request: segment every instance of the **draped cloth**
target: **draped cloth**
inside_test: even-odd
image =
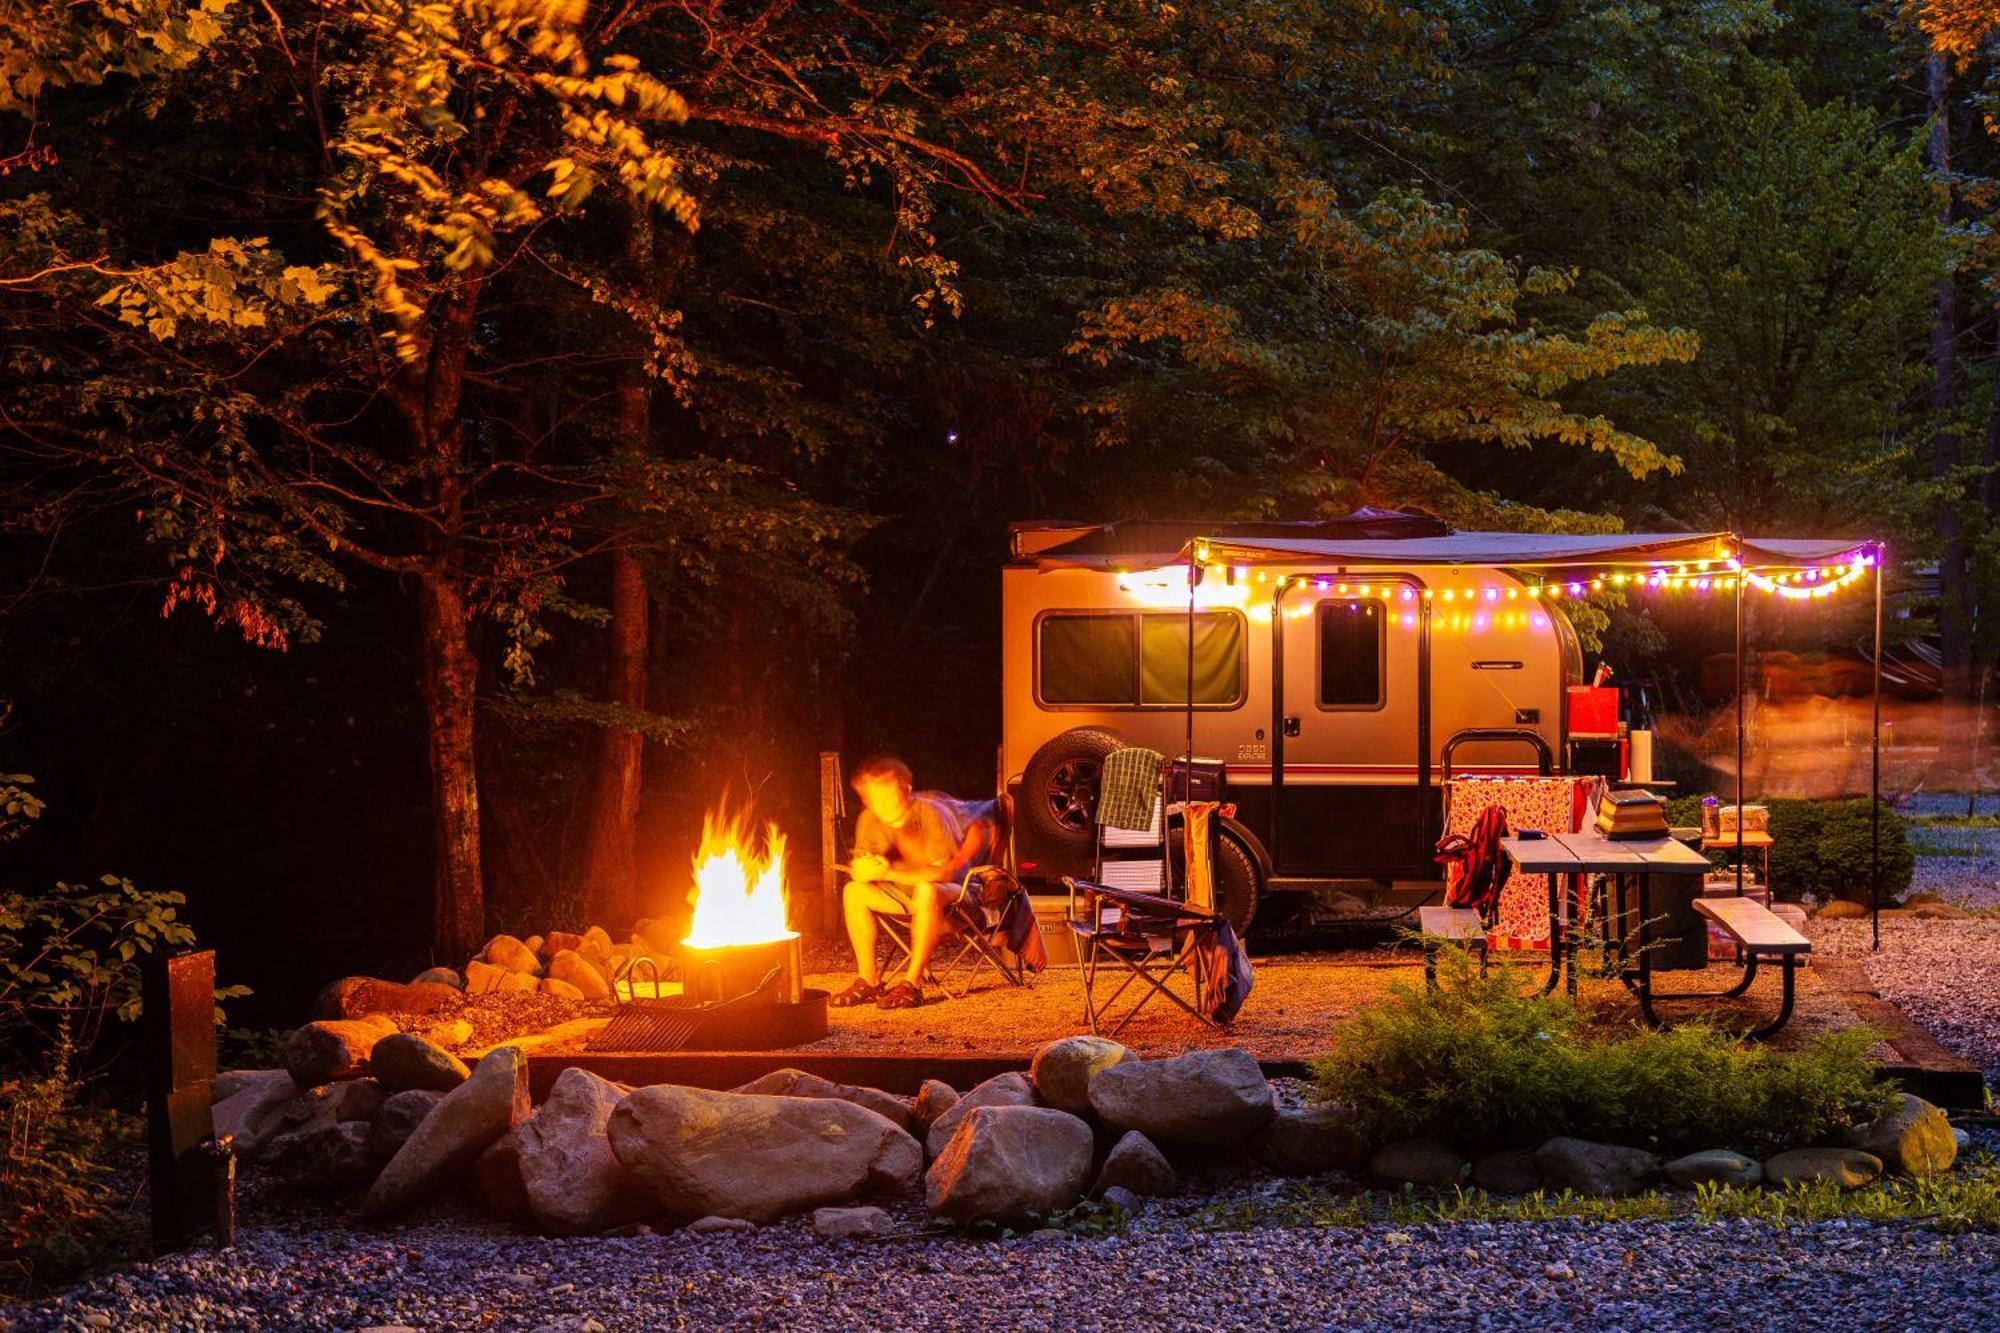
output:
[[[1483,812],[1496,804],[1504,810],[1507,825],[1517,836],[1523,829],[1562,834],[1582,831],[1593,816],[1604,780],[1595,776],[1469,777],[1452,778],[1446,785],[1445,835],[1470,836]],[[1547,947],[1549,936],[1547,885],[1540,875],[1513,875],[1502,891],[1488,938],[1490,947],[1515,950]],[[1578,876],[1573,897],[1564,902],[1565,920],[1578,921],[1587,916],[1588,898]]]

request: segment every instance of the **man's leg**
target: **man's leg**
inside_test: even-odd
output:
[[[882,912],[901,915],[904,906],[883,887],[871,882],[849,882],[843,890],[843,907],[847,932],[854,953],[857,975],[872,986],[880,983],[880,968],[877,952],[879,929],[876,914]]]
[[[911,947],[906,979],[920,989],[939,940],[941,929],[939,887],[934,883],[922,883],[909,888],[911,899]]]

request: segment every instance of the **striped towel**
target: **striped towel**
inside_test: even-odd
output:
[[[1147,832],[1153,827],[1155,803],[1159,795],[1159,776],[1166,757],[1155,750],[1128,746],[1113,752],[1104,761],[1096,817],[1097,822],[1105,827]]]

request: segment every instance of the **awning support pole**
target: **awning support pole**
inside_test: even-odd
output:
[[[1875,553],[1872,674],[1871,693],[1872,718],[1871,727],[1871,819],[1870,895],[1872,950],[1880,951],[1880,792],[1881,770],[1881,691],[1883,635],[1883,550],[1878,542]]]
[[[1737,840],[1735,862],[1736,893],[1740,897],[1744,894],[1748,851],[1744,846],[1745,822],[1745,724],[1746,714],[1745,695],[1745,571],[1739,570],[1734,586],[1734,656],[1736,695],[1735,739],[1736,745],[1735,804],[1737,809],[1736,826]],[[1767,894],[1771,886],[1766,885]]]

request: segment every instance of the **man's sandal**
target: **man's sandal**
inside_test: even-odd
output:
[[[918,1007],[925,1003],[920,989],[907,980],[901,980],[880,993],[875,1002],[879,1009],[892,1010]]]
[[[829,998],[828,1003],[831,1007],[841,1008],[856,1007],[877,999],[881,992],[880,985],[858,978],[843,991]]]

